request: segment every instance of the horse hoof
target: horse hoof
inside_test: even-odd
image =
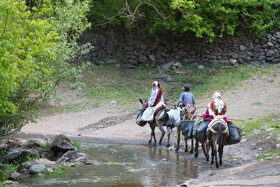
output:
[[[188,149],[185,149],[185,152],[188,152]]]
[[[191,149],[189,153],[193,153],[193,149],[192,151]]]
[[[175,151],[177,152],[179,149],[180,148],[176,148]]]
[[[151,140],[147,142],[150,144],[151,142]]]
[[[198,157],[198,154],[193,155],[196,157]]]

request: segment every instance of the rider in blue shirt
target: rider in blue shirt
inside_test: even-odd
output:
[[[188,85],[185,86],[181,88],[185,91],[180,95],[180,96],[178,104],[180,106],[182,105],[184,107],[188,105],[189,104],[193,106],[194,106],[195,102],[195,100],[194,96],[190,91],[190,86]]]

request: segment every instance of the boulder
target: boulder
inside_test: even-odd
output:
[[[78,160],[82,160],[86,161],[88,160],[87,156],[83,153],[78,152],[77,150],[72,150],[74,151],[69,151],[64,154],[57,162],[75,162],[78,158]]]
[[[50,147],[51,150],[56,154],[58,154],[60,152],[65,153],[70,150],[76,150],[76,147],[72,144],[70,139],[64,135],[62,134],[61,134],[57,136],[53,141]]]
[[[40,156],[40,154],[38,150],[34,149],[19,148],[15,148],[15,149],[10,150],[7,155],[4,156],[1,162],[2,163],[6,163],[10,164],[14,162],[20,162],[20,161],[25,159],[27,156],[35,158],[39,158]]]
[[[33,163],[29,169],[29,173],[32,175],[36,175],[35,174],[44,172],[46,169],[45,165],[41,164],[34,163],[34,165]]]

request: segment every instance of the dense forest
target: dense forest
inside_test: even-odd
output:
[[[124,28],[129,29],[142,28],[140,33],[144,35],[155,35],[169,30],[175,34],[193,32],[196,37],[204,37],[211,41],[226,35],[255,34],[261,37],[268,32],[280,30],[280,0],[105,0],[19,0],[0,0],[0,7],[0,123],[0,135],[4,136],[18,130],[24,125],[37,119],[40,112],[39,108],[42,103],[47,102],[56,94],[55,89],[62,81],[70,80],[74,87],[79,87],[77,81],[86,64],[79,66],[73,66],[72,62],[80,48],[77,42],[84,31],[89,28]]]

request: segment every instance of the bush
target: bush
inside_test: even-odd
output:
[[[76,42],[80,35],[89,25],[85,16],[85,12],[88,11],[88,1],[83,2],[67,0],[58,2],[49,0],[30,1],[28,2],[35,7],[27,7],[24,0],[2,0],[0,3],[0,45],[1,43],[0,53],[0,135],[6,135],[19,129],[28,122],[33,122],[39,117],[39,107],[41,103],[48,102],[51,97],[55,95],[55,88],[59,86],[60,82],[69,79],[76,80],[81,72],[82,68],[73,68],[69,63],[74,57],[78,48]]]

